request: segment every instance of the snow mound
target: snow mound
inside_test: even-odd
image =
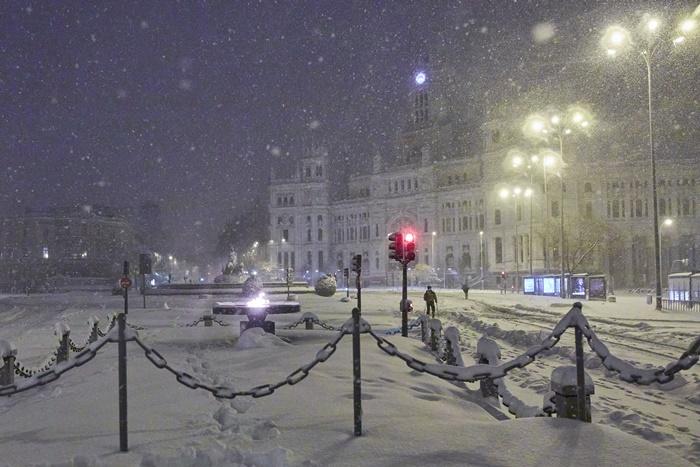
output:
[[[256,328],[249,328],[242,333],[234,346],[234,349],[239,350],[243,350],[255,348],[267,348],[275,346],[283,345],[287,346],[288,344],[275,335],[266,333],[262,328],[254,327]]]

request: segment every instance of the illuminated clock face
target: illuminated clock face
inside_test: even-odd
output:
[[[425,83],[426,79],[427,78],[425,73],[423,72],[420,72],[416,73],[414,78],[416,84],[421,85]]]

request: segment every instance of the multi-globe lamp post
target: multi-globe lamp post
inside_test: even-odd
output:
[[[529,199],[532,195],[532,189],[528,187],[524,189],[518,186],[511,188],[502,188],[499,192],[499,197],[504,200],[512,198],[514,203],[513,208],[514,212],[513,213],[515,236],[514,246],[516,283],[516,293],[519,293],[520,289],[519,266],[519,259],[521,252],[519,235],[518,234],[518,206],[520,198],[524,197]]]
[[[674,222],[672,218],[665,218],[661,225],[666,228],[669,229],[673,226]],[[668,256],[668,262],[671,263],[671,253],[669,249]]]
[[[652,192],[655,269],[656,309],[661,311],[662,305],[660,243],[655,155],[654,148],[653,124],[652,85],[652,67],[656,55],[664,50],[665,46],[680,47],[691,37],[697,33],[699,21],[695,18],[687,18],[681,21],[675,30],[665,27],[661,18],[646,13],[637,27],[631,31],[618,25],[610,26],[605,32],[601,39],[601,44],[610,58],[615,58],[629,51],[639,54],[646,65],[647,91],[648,135]]]
[[[550,110],[545,113],[539,113],[528,116],[522,128],[523,132],[526,136],[557,144],[559,148],[559,169],[558,176],[560,180],[559,233],[560,281],[560,297],[565,298],[566,294],[565,281],[564,258],[564,193],[565,189],[564,176],[564,140],[575,132],[587,133],[591,126],[591,113],[580,105],[573,105],[568,108],[566,112],[560,112],[556,110]],[[542,157],[545,182],[545,209],[549,210],[546,193],[546,168],[554,164],[556,157],[550,154]]]
[[[480,240],[480,267],[481,285],[481,289],[484,290],[484,257],[483,238],[484,232],[480,230],[479,234]]]

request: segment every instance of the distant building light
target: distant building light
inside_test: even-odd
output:
[[[44,259],[48,259],[49,257],[49,251],[48,247],[43,247],[43,253],[42,255]]]
[[[416,84],[420,85],[424,84],[427,78],[426,74],[422,71],[417,73],[416,74],[414,78]]]
[[[85,251],[81,253],[81,257],[83,258],[87,258],[88,254],[87,251]]]

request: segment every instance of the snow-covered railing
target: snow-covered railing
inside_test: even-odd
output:
[[[576,362],[578,394],[578,419],[585,419],[585,407],[586,387],[583,361],[582,336],[586,337],[590,347],[601,359],[606,368],[619,374],[620,379],[645,386],[655,382],[662,384],[671,381],[677,372],[688,369],[698,362],[700,351],[700,335],[695,339],[681,357],[665,366],[650,369],[637,367],[613,355],[596,335],[583,314],[581,303],[577,302],[540,344],[531,347],[514,359],[496,364],[480,364],[464,367],[424,362],[399,350],[393,343],[372,331],[369,334],[375,339],[379,348],[387,354],[401,359],[411,368],[420,372],[424,372],[448,381],[473,382],[489,379],[493,381],[503,377],[516,368],[523,368],[532,363],[538,355],[553,348],[568,328],[574,328],[576,335]]]
[[[480,385],[482,393],[486,397],[494,395],[499,397],[510,412],[518,418],[540,416],[545,416],[553,412],[546,413],[544,410],[537,407],[528,405],[508,390],[506,385],[505,378],[498,378],[493,380],[487,379],[480,381]],[[476,359],[477,363],[484,363],[496,366],[500,364],[501,353],[500,349],[495,341],[483,335],[477,342]]]
[[[345,335],[353,334],[353,391],[355,434],[361,435],[361,402],[360,335],[367,332],[385,354],[402,359],[410,368],[450,381],[470,382],[491,381],[496,387],[496,391],[510,411],[518,416],[548,415],[555,411],[562,417],[562,406],[582,420],[586,420],[585,408],[593,391],[592,382],[583,372],[583,353],[581,342],[585,335],[591,348],[601,359],[605,367],[618,373],[621,379],[638,384],[665,383],[673,379],[676,373],[697,364],[700,353],[700,335],[679,358],[663,367],[653,369],[639,368],[614,356],[595,334],[582,313],[580,303],[576,303],[543,340],[517,357],[504,362],[500,361],[500,351],[493,341],[483,340],[477,351],[480,364],[462,367],[458,329],[448,326],[441,341],[442,323],[438,320],[418,317],[423,329],[429,328],[430,336],[424,335],[424,341],[437,351],[441,342],[444,350],[441,358],[453,364],[427,363],[401,351],[390,341],[373,331],[369,323],[361,319],[359,310],[355,307],[352,317],[339,328],[336,336],[323,346],[310,362],[295,369],[281,380],[243,390],[231,386],[211,384],[171,365],[162,354],[141,339],[132,327],[128,327],[124,313],[111,321],[107,332],[102,332],[93,320],[91,334],[101,336],[63,362],[58,363],[16,383],[11,378],[17,351],[11,344],[0,340],[0,396],[9,396],[55,381],[64,373],[93,359],[101,348],[109,342],[118,343],[120,348],[119,377],[126,374],[126,343],[132,341],[139,345],[153,365],[174,375],[177,382],[189,388],[206,390],[216,397],[230,399],[243,396],[258,398],[271,395],[282,386],[292,386],[306,378],[314,367],[330,358]],[[553,348],[568,328],[574,328],[576,335],[577,366],[567,368],[557,368],[552,376],[552,388],[557,395],[546,395],[544,409],[528,406],[507,390],[502,379],[512,370],[525,367],[533,362],[537,356]],[[126,440],[126,377],[120,387],[120,441]],[[58,326],[55,331],[63,337],[70,331],[66,326]],[[320,321],[315,315],[305,315],[307,320]]]

